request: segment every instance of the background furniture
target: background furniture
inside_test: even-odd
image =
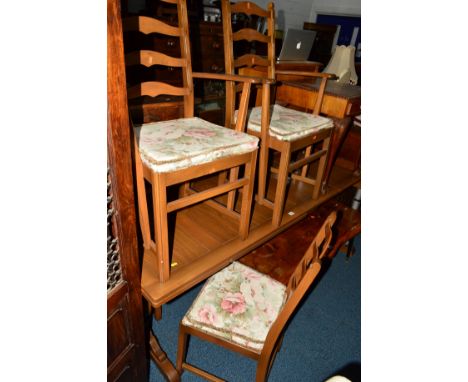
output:
[[[287,323],[320,271],[322,259],[326,256],[332,236],[332,227],[336,218],[336,213],[332,212],[325,221],[292,274],[286,286],[250,268],[235,262],[209,279],[180,323],[178,352],[176,366],[178,371],[187,370],[210,380],[219,380],[208,372],[185,362],[188,336],[193,335],[251,358],[258,362],[255,381],[266,381],[276,353],[281,346],[283,334]],[[217,313],[208,311],[207,304],[220,307],[221,311]],[[239,313],[249,312],[244,315]]]
[[[317,32],[315,40],[308,58],[309,61],[316,61],[320,62],[324,64],[328,63],[332,55],[332,51],[333,43],[335,35],[337,29],[337,25],[326,24],[320,23],[316,23],[304,22],[303,29],[315,31]]]
[[[361,116],[359,115],[354,117],[351,127],[348,132],[338,153],[335,163],[336,165],[350,170],[357,174],[360,173],[361,161]]]

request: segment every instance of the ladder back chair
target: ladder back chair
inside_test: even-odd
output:
[[[313,185],[312,199],[318,199],[324,172],[333,124],[332,120],[319,115],[327,79],[334,76],[330,74],[295,71],[283,71],[275,70],[275,40],[274,36],[275,16],[274,4],[269,2],[267,11],[250,2],[238,2],[232,5],[229,0],[222,0],[222,9],[226,73],[235,74],[236,72],[246,75],[260,75],[264,72],[270,81],[263,81],[261,97],[257,97],[257,106],[249,110],[247,127],[248,133],[260,138],[260,149],[258,175],[258,187],[257,202],[273,209],[272,224],[276,227],[280,226],[286,200],[286,191],[289,173],[293,179]],[[270,105],[271,87],[277,74],[304,76],[315,78],[321,81],[315,106],[312,114],[299,111],[276,104]],[[240,13],[259,16],[266,18],[267,34],[265,35],[251,28],[244,28],[234,33],[232,27],[233,15]],[[234,42],[242,40],[267,44],[267,58],[250,53],[234,58]],[[267,182],[269,171],[268,165],[270,149],[280,153],[279,167],[270,171],[277,174],[277,185],[273,202],[267,199]],[[235,111],[234,103],[226,104],[226,127]],[[316,161],[320,162],[314,179],[310,176],[309,165]],[[305,151],[300,160],[291,161],[293,154]],[[227,88],[227,93],[236,92],[232,85]],[[267,68],[263,72],[259,71],[260,67]]]
[[[124,31],[139,32],[146,34],[156,33],[180,38],[180,57],[173,57],[157,51],[144,50],[131,52],[126,55],[126,66],[137,65],[151,66],[156,65],[180,68],[183,78],[183,86],[179,87],[163,82],[163,78],[152,81],[147,81],[128,88],[127,93],[129,101],[135,97],[168,95],[181,97],[183,101],[184,118],[134,126],[134,140],[137,189],[140,222],[145,250],[157,258],[159,282],[166,282],[170,276],[170,260],[168,214],[204,201],[216,203],[213,198],[227,193],[232,194],[242,189],[242,199],[240,213],[223,207],[222,211],[239,219],[239,235],[243,240],[248,236],[258,144],[258,139],[245,133],[246,114],[251,85],[256,79],[224,74],[192,73],[186,0],[161,0],[177,6],[178,26],[170,25],[158,19],[142,16],[129,17],[123,21]],[[239,109],[239,118],[233,130],[216,125],[194,116],[194,93],[193,78],[225,80],[229,82],[239,81],[242,85],[242,93]],[[245,167],[242,178],[230,177],[229,182],[197,193],[190,187],[190,180],[241,166]],[[154,233],[152,237],[145,180],[151,185],[154,225]],[[175,200],[168,200],[168,188],[175,185],[179,187],[179,197]]]
[[[319,273],[322,259],[327,255],[332,237],[332,227],[336,219],[336,212],[332,212],[326,219],[291,276],[287,286],[239,262],[235,262],[208,279],[181,322],[179,328],[178,352],[176,366],[180,375],[185,369],[210,381],[223,381],[216,376],[196,366],[186,362],[188,336],[194,335],[200,338],[251,358],[257,361],[256,378],[257,382],[266,380],[276,355],[281,345],[286,325],[302,299]]]

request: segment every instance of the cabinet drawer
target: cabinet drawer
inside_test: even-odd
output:
[[[175,67],[159,67],[154,70],[154,80],[169,83],[175,86],[182,86],[182,72],[181,68]]]
[[[173,57],[181,57],[179,37],[165,36],[154,37],[154,48],[155,50]]]
[[[216,36],[210,35],[212,36],[202,36],[200,47],[200,52],[203,57],[210,55],[220,55],[222,58],[224,55],[224,45],[222,36]]]
[[[225,71],[225,63],[223,57],[215,56],[217,57],[210,57],[206,58],[204,57],[201,63],[202,70],[203,72],[216,73],[224,73]]]

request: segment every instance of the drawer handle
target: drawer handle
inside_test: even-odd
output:
[[[175,44],[176,43],[172,40],[168,40],[170,41],[167,41],[167,46],[169,47],[173,47]]]
[[[213,41],[212,48],[217,49],[222,45],[218,42],[220,41],[215,41],[214,43]]]

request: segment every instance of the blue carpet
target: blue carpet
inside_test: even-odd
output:
[[[314,283],[311,290],[290,322],[285,334],[282,347],[276,358],[269,376],[268,382],[301,381],[320,382],[337,373],[347,376],[354,382],[360,382],[360,329],[361,325],[360,314],[361,308],[360,301],[361,241],[359,235],[355,240],[356,254],[348,260],[343,253],[339,253],[328,268],[322,271],[321,277]],[[255,375],[256,363],[252,360],[220,347],[200,340],[192,336],[189,344],[187,361],[231,382],[239,382],[254,381]],[[160,322],[153,320],[153,330],[171,361],[175,364],[177,347],[178,324],[201,288],[202,283],[163,307],[163,318]],[[151,361],[150,372],[150,382],[165,381],[156,366]],[[202,381],[204,380],[188,372],[183,372],[182,381]]]

